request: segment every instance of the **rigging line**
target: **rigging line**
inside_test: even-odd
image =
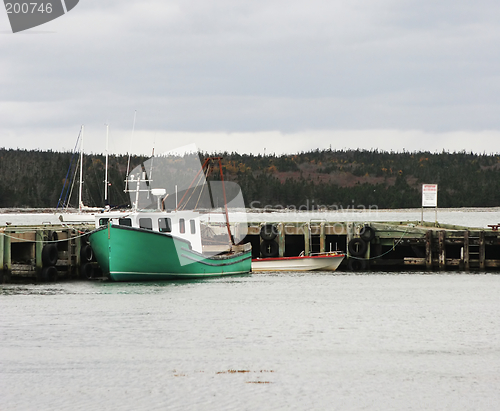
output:
[[[112,184],[117,180],[122,180],[120,176],[119,167],[120,163],[116,155],[112,155],[109,159],[108,170],[108,181],[109,187],[108,198],[116,198],[115,203],[124,203],[128,201],[128,195],[126,194],[120,189],[118,184]],[[118,178],[112,177],[118,174]],[[119,171],[115,171],[116,168]]]
[[[185,202],[184,205],[183,209],[185,208],[193,196],[195,191],[198,186],[203,186],[203,185],[199,183],[203,180],[201,179],[205,179],[205,172],[204,170],[202,175],[202,173],[198,173],[198,180],[195,185],[191,191],[190,195]],[[203,190],[203,187],[200,189]],[[201,191],[200,194],[201,196]],[[208,168],[207,169],[208,171]],[[196,209],[196,206],[195,207]]]
[[[191,188],[189,189],[190,191],[189,195],[187,199],[185,199],[184,203],[179,205],[178,208],[180,211],[184,210],[187,206],[193,195],[198,185],[199,180],[198,180],[195,185],[191,190]]]
[[[72,155],[70,160],[70,164],[65,178],[65,184],[68,180],[68,176],[70,173],[74,159],[76,152],[76,151],[81,134],[81,129],[80,129]],[[67,198],[71,181],[68,183],[68,187],[66,190],[66,195],[64,199],[64,202],[61,204],[61,199],[65,190],[65,185],[63,185],[56,209],[57,211],[57,208],[58,210],[60,203],[63,208],[66,203]]]
[[[79,156],[76,164],[74,176],[73,175],[71,186],[69,193],[69,197],[67,202],[66,205],[66,210],[67,210],[70,204],[72,192],[73,192],[74,185],[76,181],[76,175],[78,171],[78,167],[80,162],[80,158]]]
[[[209,183],[207,180],[209,173],[207,169],[207,172],[204,174],[205,180],[201,186],[200,193],[194,209],[197,209],[203,192],[206,184],[207,186]]]
[[[95,162],[94,164],[94,160],[91,161],[91,166],[94,173],[95,181],[98,188],[99,186],[98,182],[99,180],[96,169],[97,168]],[[103,198],[103,192],[102,194],[101,190],[97,189],[99,196],[100,203],[104,201]],[[87,189],[88,193],[94,205],[97,204],[94,200],[91,193],[90,193],[88,187]]]
[[[176,206],[176,210],[178,209],[180,204],[182,204],[185,197],[191,188],[194,182],[199,175],[204,169],[204,168],[207,164],[209,162],[209,158],[206,158],[204,162],[200,169],[196,175],[193,179],[191,183],[188,188],[179,202],[175,201],[177,202]]]

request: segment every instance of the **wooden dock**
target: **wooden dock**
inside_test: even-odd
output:
[[[484,228],[472,228],[430,223],[408,222],[333,222],[322,220],[312,220],[304,222],[274,222],[248,223],[248,233],[243,241],[252,243],[253,257],[297,256],[303,252],[307,255],[332,251],[343,251],[347,256],[339,270],[361,271],[376,270],[452,270],[473,271],[498,270],[500,266],[500,232],[497,227]],[[88,235],[94,227],[88,221],[77,224],[47,224],[35,226],[0,226],[0,282],[8,282],[23,279],[40,282],[55,281],[59,279],[94,279],[101,275],[88,240]]]
[[[253,257],[295,256],[303,251],[307,255],[335,250],[345,252],[347,256],[342,267],[351,271],[395,269],[416,268],[430,270],[441,270],[450,269],[467,271],[472,270],[498,269],[500,265],[500,232],[493,227],[488,229],[472,228],[441,224],[413,222],[332,222],[316,221],[289,223],[282,222],[250,224],[247,239],[252,243]]]
[[[70,228],[66,225],[51,224],[40,226],[6,226],[0,227],[0,282],[8,282],[18,279],[27,279],[39,282],[55,281],[59,279],[88,279],[94,277],[98,267],[93,258],[93,254],[88,241],[88,233],[94,228],[90,224],[81,224]]]

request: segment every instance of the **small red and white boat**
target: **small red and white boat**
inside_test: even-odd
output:
[[[252,259],[251,266],[252,272],[275,271],[335,271],[345,257],[344,253],[330,252],[329,253],[325,253],[307,256],[303,255],[295,257],[286,257],[262,258]]]

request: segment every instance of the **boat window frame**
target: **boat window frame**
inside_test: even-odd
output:
[[[184,234],[185,234],[185,220],[184,218],[180,218],[179,221],[179,233]]]
[[[159,232],[166,233],[171,233],[172,231],[172,227],[171,218],[167,217],[163,218],[158,218],[158,228]],[[161,223],[166,223],[164,224]]]
[[[110,219],[108,218],[99,218],[99,226],[107,226]]]
[[[191,234],[196,234],[196,222],[193,218],[192,220],[191,218],[190,223]]]
[[[132,219],[127,217],[123,217],[118,219],[118,223],[121,227],[122,226],[132,227]]]
[[[139,228],[143,229],[152,230],[153,230],[153,222],[151,218],[149,217],[140,217],[139,220]],[[148,224],[143,224],[146,223]]]

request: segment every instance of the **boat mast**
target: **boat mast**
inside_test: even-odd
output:
[[[81,128],[81,136],[80,157],[80,174],[79,195],[79,212],[82,212],[83,205],[82,198],[83,175],[83,151],[84,131],[84,125],[82,125]]]
[[[135,109],[134,114],[133,125],[131,137],[129,154],[127,166],[126,178],[125,182],[126,182],[125,188],[125,192],[128,192],[128,184],[130,168],[131,153],[132,147],[132,143],[134,135],[136,120],[136,115],[137,111]]]
[[[105,168],[105,189],[104,196],[105,206],[108,206],[108,154],[109,134],[109,126],[110,125],[106,124],[106,147]]]

